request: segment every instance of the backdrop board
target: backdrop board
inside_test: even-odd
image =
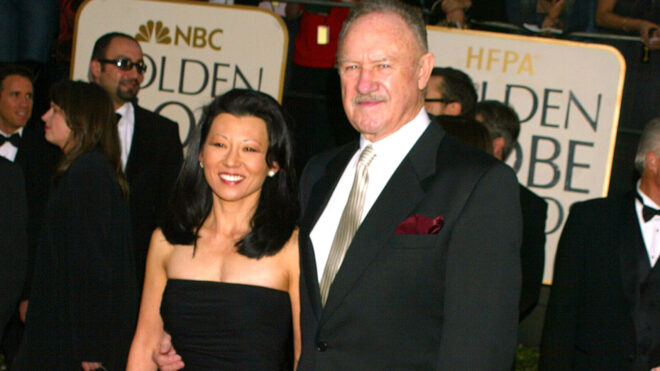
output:
[[[476,84],[480,99],[500,100],[512,106],[520,117],[522,123],[518,146],[507,162],[516,170],[519,182],[546,199],[549,205],[546,232],[547,236],[544,281],[550,284],[557,243],[571,204],[578,201],[607,195],[625,71],[625,62],[617,49],[607,46],[486,32],[429,27],[429,48],[435,56],[435,65],[458,68],[470,75]]]
[[[73,79],[87,80],[89,62],[94,43],[98,37],[109,32],[121,32],[136,37],[142,48],[147,68],[138,98],[141,106],[159,113],[179,123],[180,136],[185,146],[191,129],[201,115],[201,107],[209,102],[214,97],[234,88],[250,88],[264,92],[281,101],[288,41],[288,34],[285,25],[279,16],[265,9],[245,6],[230,6],[198,2],[143,0],[89,0],[82,5],[78,13],[75,28],[71,75]]]

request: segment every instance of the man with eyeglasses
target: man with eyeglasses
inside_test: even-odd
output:
[[[104,88],[110,95],[116,112],[120,117],[118,123],[122,163],[130,188],[130,203],[138,283],[141,290],[144,273],[147,252],[152,232],[156,227],[166,207],[169,195],[182,163],[182,148],[176,123],[137,105],[137,97],[146,69],[141,48],[137,41],[131,36],[121,33],[109,33],[99,37],[94,46],[89,68],[89,80]]]
[[[437,116],[443,115],[458,116],[462,116],[474,118],[474,110],[477,100],[477,93],[474,84],[469,76],[462,71],[449,67],[434,67],[425,92],[425,109],[430,115]]]

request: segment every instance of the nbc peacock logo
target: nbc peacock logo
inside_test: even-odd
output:
[[[152,38],[159,44],[168,45],[172,44],[176,46],[183,45],[194,48],[204,48],[208,47],[216,51],[221,51],[222,36],[224,32],[223,29],[219,28],[209,30],[203,27],[197,26],[185,26],[179,27],[179,25],[174,25],[174,35],[171,36],[169,27],[164,26],[161,21],[156,21],[150,20],[139,26],[139,33],[134,37],[141,42],[151,42]]]
[[[135,37],[137,41],[144,42],[149,42],[154,35],[156,43],[160,44],[164,44],[168,45],[172,43],[172,39],[169,34],[170,32],[169,28],[163,25],[161,21],[154,22],[153,20],[150,20],[145,23],[147,24],[140,25],[139,29],[139,33]]]

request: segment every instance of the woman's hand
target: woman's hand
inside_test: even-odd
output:
[[[640,20],[638,28],[641,38],[644,44],[651,49],[660,49],[660,25],[644,20]]]

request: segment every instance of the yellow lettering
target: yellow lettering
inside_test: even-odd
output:
[[[518,54],[514,51],[505,51],[504,58],[504,62],[502,68],[502,72],[505,73],[507,72],[509,64],[513,64],[517,62],[519,58]]]
[[[533,73],[532,59],[530,54],[526,53],[524,56],[522,61],[518,69],[517,74],[520,74],[525,71],[531,76],[533,76],[534,72]]]
[[[213,39],[216,34],[222,34],[224,30],[220,29],[215,29],[209,34],[208,43],[211,48],[217,51],[221,50],[221,48],[220,44],[216,45],[213,41],[215,40]]]
[[[202,48],[206,46],[206,30],[203,28],[199,27],[195,27],[194,30],[193,47],[200,48]]]
[[[184,35],[183,31],[177,26],[176,25],[175,36],[175,40],[173,44],[178,45],[179,41],[179,37],[180,38],[184,40],[186,45],[190,45],[191,29],[189,26],[187,29],[187,33]]]
[[[498,54],[502,51],[499,49],[489,49],[488,54],[488,56],[486,70],[489,71],[491,70],[491,64],[494,62],[498,62],[500,61],[499,57],[496,57],[495,54]]]
[[[466,69],[469,69],[471,66],[471,61],[472,59],[476,59],[477,63],[477,69],[481,69],[483,54],[483,48],[479,48],[479,51],[477,55],[473,54],[473,51],[471,45],[468,49],[468,51]]]

